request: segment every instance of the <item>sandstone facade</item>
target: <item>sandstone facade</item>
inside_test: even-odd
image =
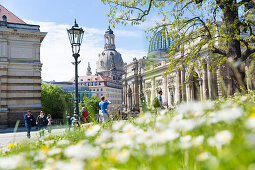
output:
[[[0,16],[2,16],[2,21],[0,21],[0,127],[12,126],[19,120],[24,123],[23,117],[27,110],[31,110],[33,114],[37,115],[41,108],[41,69],[42,65],[40,61],[40,47],[42,41],[46,35],[46,33],[42,32],[41,33],[38,25],[30,25],[20,21],[18,19],[9,21],[17,21],[17,23],[9,22],[8,17],[3,13],[6,9],[0,5]],[[17,17],[12,14],[10,17]]]

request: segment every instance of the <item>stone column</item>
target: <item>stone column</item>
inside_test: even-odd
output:
[[[125,100],[126,88],[126,76],[125,76],[122,82],[122,88],[123,92],[122,97],[122,110],[124,111],[125,110],[126,98]]]
[[[213,95],[214,91],[213,90],[213,82],[212,78],[213,80],[212,69],[209,68],[210,64],[209,60],[207,63],[207,76],[208,88],[209,94],[208,92],[208,97],[209,99],[213,99]]]
[[[175,90],[173,85],[170,85],[168,89],[169,91],[169,106],[174,107],[175,103],[174,98],[175,97],[174,94],[174,90]]]
[[[132,85],[132,104],[131,108],[133,109],[136,104],[136,92],[135,83],[133,80]]]
[[[127,92],[126,97],[127,95],[126,102],[127,102],[126,105],[126,111],[130,110],[129,109],[129,88],[127,88]]]
[[[168,96],[167,99],[168,97],[167,102],[168,107],[171,106],[171,97],[170,90],[170,86],[168,84],[167,90],[168,88],[167,95]]]
[[[188,82],[186,82],[186,100],[187,102],[191,101],[191,97],[190,90],[191,92],[190,87],[190,83]]]
[[[200,101],[204,100],[203,99],[203,86],[202,85],[203,81],[200,77],[200,79],[198,79],[199,83],[200,95]]]
[[[194,95],[194,81],[192,80],[190,80],[190,86],[189,84],[190,94],[190,101],[193,101],[195,96]]]
[[[181,78],[180,72],[178,69],[176,72],[176,76],[175,87],[176,85],[175,90],[175,104],[177,104],[181,102],[181,98],[180,83],[180,76]]]
[[[202,86],[203,86],[202,90],[203,94],[203,99],[206,100],[209,98],[208,82],[207,69],[207,64],[203,63],[205,64],[202,74],[202,79],[203,81]]]
[[[156,89],[155,84],[155,78],[154,76],[151,80],[151,86],[152,84],[151,89],[151,104],[153,100],[154,99],[156,94],[155,93],[155,87]]]
[[[166,104],[167,107],[168,103],[168,98],[167,85],[167,77],[164,76],[163,79],[163,90],[162,88],[163,92],[163,104]]]
[[[222,75],[222,71],[220,67],[218,70],[217,68],[217,87],[218,91],[217,92],[217,97],[218,95],[220,99],[222,97],[224,96],[223,87],[224,81]]]
[[[186,88],[185,83],[185,71],[183,68],[180,72],[182,73],[180,73],[181,75],[181,82],[180,80],[181,87],[182,101],[186,101],[186,90],[185,86]]]

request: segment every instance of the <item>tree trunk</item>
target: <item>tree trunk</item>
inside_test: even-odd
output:
[[[238,9],[236,6],[236,1],[234,0],[228,0],[226,1],[221,1],[220,4],[219,4],[222,10],[223,14],[223,23],[225,27],[226,30],[222,31],[226,34],[227,38],[228,36],[226,44],[227,42],[226,57],[229,59],[233,59],[230,61],[236,62],[240,62],[241,56],[241,47],[239,38],[240,36],[240,26],[239,22]],[[244,85],[245,73],[241,71],[241,64],[238,65],[236,69],[233,64],[229,63],[232,65],[230,72],[232,72],[233,77],[232,78],[234,91],[236,90],[235,89],[239,91],[244,88],[243,83]]]
[[[224,31],[227,35],[228,39],[227,40],[227,49],[226,53],[228,58],[230,57],[234,59],[236,61],[241,58],[241,52],[240,41],[238,38],[240,35],[240,26],[239,22],[238,9],[235,5],[236,4],[235,0],[227,0],[229,1],[224,1],[222,5],[223,17],[223,24],[225,25],[226,31]]]

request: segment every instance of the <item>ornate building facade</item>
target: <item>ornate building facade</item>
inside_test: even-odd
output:
[[[27,110],[31,110],[33,114],[39,114],[41,107],[41,69],[42,65],[40,59],[40,47],[43,40],[46,35],[46,33],[40,31],[40,25],[31,25],[26,23],[2,6],[0,4],[0,127],[13,126],[20,119],[22,124],[24,121],[24,115]]]
[[[123,89],[123,112],[137,111],[141,111],[142,101],[144,99],[148,106],[151,106],[153,99],[158,96],[158,91],[162,91],[163,104],[165,108],[171,108],[181,102],[186,101],[214,99],[233,94],[234,90],[232,76],[230,72],[230,67],[225,63],[225,67],[221,67],[214,71],[211,69],[210,64],[212,56],[214,55],[205,50],[201,54],[201,66],[203,63],[203,69],[195,67],[191,69],[189,68],[184,68],[180,70],[176,69],[174,73],[166,74],[168,67],[169,61],[165,54],[169,54],[169,49],[171,46],[171,40],[167,34],[167,29],[164,27],[156,33],[152,38],[149,48],[148,56],[140,60],[134,59],[131,63],[124,66],[125,72],[122,79]],[[255,84],[254,79],[249,79],[252,81],[247,81],[247,87],[254,87]],[[249,58],[244,64],[243,62],[246,71],[248,71],[250,66]],[[185,51],[180,51],[175,53],[175,58],[181,57]],[[247,32],[242,32],[241,37],[247,36]],[[255,31],[255,27],[251,28]]]

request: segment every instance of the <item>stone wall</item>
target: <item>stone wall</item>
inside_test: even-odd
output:
[[[40,46],[42,41],[46,34],[47,33],[40,32],[38,26],[17,24],[15,27],[16,29],[10,27],[0,27],[0,96],[0,128],[8,126],[14,126],[17,120],[22,121],[19,123],[24,124],[24,114],[30,109],[35,116],[40,113],[41,107],[41,69],[42,65],[40,61]]]

